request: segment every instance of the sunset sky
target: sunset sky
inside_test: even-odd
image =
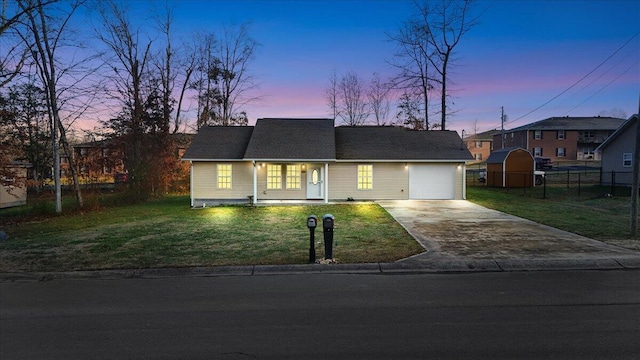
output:
[[[449,129],[471,131],[473,122],[477,120],[480,131],[499,127],[501,105],[510,119],[507,128],[514,127],[553,116],[594,116],[604,111],[629,116],[637,112],[640,93],[640,1],[627,0],[617,1],[576,0],[560,1],[481,0],[476,3],[476,15],[481,13],[481,23],[464,36],[456,50],[457,66],[451,74],[455,115],[448,118]],[[251,66],[253,73],[259,76],[262,102],[246,108],[251,124],[259,117],[328,117],[331,113],[322,94],[332,73],[356,72],[368,83],[373,72],[378,72],[383,78],[393,75],[393,68],[388,65],[395,48],[387,39],[413,11],[413,2],[400,0],[343,1],[333,0],[284,1],[268,0],[256,1],[240,0],[236,1],[169,1],[175,12],[175,28],[185,35],[197,30],[216,31],[225,23],[251,22],[250,33],[261,45]],[[129,1],[140,20],[151,6],[151,1]]]

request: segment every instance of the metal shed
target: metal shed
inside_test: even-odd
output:
[[[512,147],[510,148],[500,149],[492,152],[486,162],[487,166],[487,185],[497,187],[519,188],[524,187],[532,187],[534,183],[535,160],[531,153],[526,149],[518,147]]]

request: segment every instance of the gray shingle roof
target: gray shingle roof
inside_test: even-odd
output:
[[[528,151],[526,149],[519,147],[509,147],[505,148],[492,151],[489,157],[487,158],[486,163],[489,164],[503,163],[508,156],[511,152],[516,150],[519,149],[526,151]]]
[[[360,127],[339,127],[335,129],[336,139],[336,159],[341,160],[398,160],[402,161],[417,160],[473,160],[469,150],[461,144],[461,139],[455,131],[418,131],[401,127],[381,126],[362,126]]]
[[[494,130],[490,130],[476,134],[469,135],[464,138],[465,141],[481,141],[479,140],[491,141],[493,140],[493,136],[501,133],[501,130],[493,129]]]
[[[254,128],[250,126],[237,127],[207,126],[201,127],[183,156],[183,160],[240,160],[244,158],[244,154],[252,134]]]
[[[616,130],[626,119],[596,116],[598,117],[553,117],[508,130],[508,132],[512,132],[526,130]]]
[[[636,122],[639,116],[639,114],[634,114],[636,115],[633,115],[622,124],[612,135],[605,139],[605,141],[596,148],[596,151],[601,151],[615,141],[615,139],[621,135],[628,128],[634,123]]]
[[[257,120],[252,136],[245,153],[245,159],[254,160],[332,160],[336,159],[334,128],[334,119],[280,119],[266,118]]]

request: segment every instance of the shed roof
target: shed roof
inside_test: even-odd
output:
[[[246,159],[255,160],[336,160],[334,129],[334,119],[289,119],[265,118],[258,119],[244,156]]]
[[[509,147],[501,149],[495,150],[494,150],[487,159],[486,162],[488,164],[496,164],[503,163],[509,155],[511,153],[514,151],[518,150],[522,150],[527,152],[529,151],[525,149],[520,147]]]
[[[626,120],[621,118],[603,117],[598,116],[596,117],[553,117],[527,124],[507,131],[511,132],[527,130],[609,130],[615,130]]]
[[[244,158],[244,154],[254,129],[252,126],[205,126],[201,127],[183,156],[183,160],[240,160]]]
[[[339,127],[335,128],[336,148],[336,159],[341,160],[398,160],[402,161],[417,160],[453,160],[464,161],[473,159],[468,149],[462,145],[459,135],[454,131],[425,131],[411,130],[403,127],[383,126],[360,126],[356,127]]]

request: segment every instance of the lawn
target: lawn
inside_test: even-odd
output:
[[[543,189],[510,189],[494,188],[483,186],[467,186],[467,199],[483,206],[588,237],[612,244],[640,250],[640,236],[633,239],[629,238],[630,222],[630,199],[628,189],[617,189],[614,196],[610,196],[611,188],[590,185],[580,189],[561,186],[548,186],[546,190],[546,198],[543,198]]]
[[[0,212],[0,229],[9,235],[8,241],[0,242],[0,272],[31,271],[54,271],[236,265],[279,264],[301,264],[309,262],[309,231],[305,225],[309,214],[320,216],[329,213],[335,216],[335,224],[333,257],[342,263],[390,262],[422,252],[422,247],[383,209],[375,203],[295,206],[227,206],[190,209],[188,196],[171,196],[160,200],[150,201],[143,204],[111,207],[83,213],[76,212],[59,216],[43,216],[36,220],[15,221],[8,211]],[[323,232],[321,226],[315,232],[317,259],[324,257]]]

